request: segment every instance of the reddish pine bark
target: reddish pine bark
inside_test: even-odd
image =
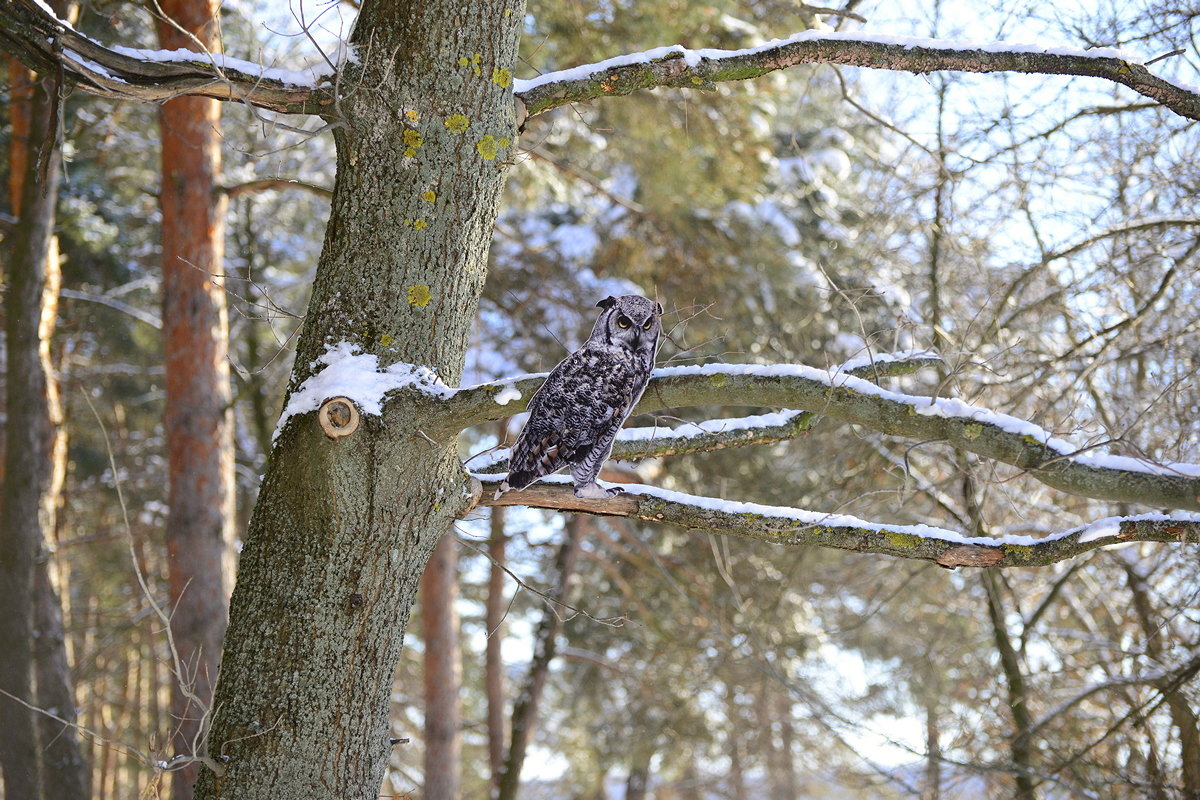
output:
[[[198,738],[212,695],[227,618],[228,582],[234,514],[231,408],[228,363],[228,324],[222,280],[224,199],[216,191],[220,169],[220,102],[202,98],[176,98],[164,104],[160,112],[162,147],[162,233],[164,352],[166,375],[165,433],[168,455],[169,507],[166,540],[172,613],[170,626],[182,668],[173,693],[172,712],[176,720],[174,753],[194,754],[204,746]],[[160,19],[157,24],[160,43],[164,49],[198,49],[197,40],[213,52],[219,48],[215,0],[162,0],[161,9],[176,25]],[[189,800],[198,768],[193,765],[174,774],[172,787],[175,800]]]
[[[460,794],[461,772],[461,705],[460,694],[462,669],[459,645],[459,617],[456,606],[458,595],[458,547],[453,532],[449,532],[440,539],[422,576],[420,591],[424,645],[425,718],[424,800],[457,800]]]
[[[507,536],[505,529],[505,507],[493,506],[491,510],[490,533],[488,552],[491,559],[486,606],[486,621],[487,635],[485,655],[485,681],[487,704],[488,749],[491,785],[493,790],[498,783],[504,760],[505,748],[505,718],[504,665],[501,653],[503,620],[507,611],[504,588],[508,576],[505,572]]]

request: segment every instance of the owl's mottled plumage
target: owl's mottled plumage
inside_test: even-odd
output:
[[[604,490],[595,484],[602,465],[610,454],[615,436],[644,391],[653,368],[660,332],[661,305],[641,296],[629,295],[602,299],[597,305],[602,310],[586,343],[556,366],[528,406],[530,416],[512,450],[509,475],[496,494],[512,489],[522,489],[540,477],[570,466],[577,497],[610,497],[616,490]]]

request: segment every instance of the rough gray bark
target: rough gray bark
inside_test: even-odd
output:
[[[367,415],[353,435],[327,440],[311,413],[292,420],[276,443],[241,555],[209,746],[213,757],[227,759],[223,776],[202,770],[197,797],[247,799],[289,797],[367,800],[377,795],[389,753],[387,718],[391,680],[421,573],[438,538],[448,529],[469,501],[451,433],[428,398],[408,393],[389,404],[389,424]],[[345,94],[337,109],[338,174],[326,238],[291,385],[304,381],[327,343],[349,341],[391,363],[399,361],[435,367],[448,383],[457,382],[486,266],[486,255],[509,151],[516,134],[511,87],[505,79],[514,64],[524,6],[501,0],[464,4],[441,0],[421,3],[364,3],[354,33],[361,60],[344,74]]]

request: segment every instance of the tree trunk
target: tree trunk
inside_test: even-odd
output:
[[[549,668],[557,650],[557,637],[562,627],[562,614],[556,603],[564,602],[569,595],[583,533],[588,523],[583,515],[574,515],[568,521],[563,542],[556,556],[555,573],[558,577],[557,585],[550,593],[542,619],[535,634],[534,651],[527,678],[513,708],[509,749],[494,796],[499,800],[515,800],[518,796],[520,777],[528,746],[536,728],[541,699],[549,672]]]
[[[485,653],[485,686],[487,706],[488,752],[492,790],[497,785],[503,764],[505,748],[505,713],[504,666],[501,649],[503,641],[503,621],[507,609],[504,596],[507,535],[505,529],[505,509],[495,505],[490,512],[490,535],[488,550],[491,561],[486,602],[485,621],[487,635]]]
[[[649,758],[639,758],[636,763],[631,766],[626,782],[624,800],[644,800],[648,789],[649,777]]]
[[[460,654],[458,599],[458,546],[454,533],[451,529],[439,541],[422,577],[420,595],[422,613],[424,649],[425,719],[424,800],[458,800],[461,778],[461,700],[462,666]]]
[[[926,730],[927,750],[923,784],[921,794],[921,800],[940,800],[941,776],[941,760],[940,741],[936,703],[930,700],[926,706]]]
[[[227,572],[231,572],[235,493],[233,462],[232,409],[228,362],[228,323],[223,286],[224,197],[216,191],[220,169],[220,102],[203,98],[175,98],[161,107],[162,178],[161,182],[164,356],[166,371],[165,427],[169,490],[166,541],[171,614],[170,629],[181,667],[172,691],[173,745],[175,754],[193,754],[202,748],[204,717],[211,704],[227,617]],[[156,21],[161,47],[197,49],[197,41],[213,52],[220,50],[216,0],[163,0],[160,7],[169,20]],[[175,800],[190,800],[198,766],[194,763],[172,774],[172,795]]]
[[[35,78],[27,72],[20,83],[31,83],[26,111],[14,100],[14,140],[24,129],[26,142],[41,146],[19,148],[12,155],[15,181],[9,188],[16,193],[13,204],[18,223],[9,243],[9,265],[5,297],[7,369],[3,507],[0,513],[0,661],[0,690],[11,696],[0,696],[4,723],[0,727],[0,765],[4,774],[6,798],[37,798],[41,795],[38,725],[31,707],[37,703],[34,687],[35,564],[45,555],[46,532],[52,531],[56,498],[52,495],[53,474],[51,458],[55,440],[54,422],[51,416],[47,342],[43,342],[44,324],[43,307],[54,227],[61,152],[56,128],[57,86],[51,78]]]
[[[80,738],[73,724],[77,721],[76,698],[66,645],[60,589],[66,586],[59,579],[54,552],[44,544],[44,548],[34,567],[34,608],[33,615],[35,680],[37,705],[59,717],[39,716],[38,724],[42,753],[42,796],[48,800],[90,800],[90,767],[82,752]],[[59,514],[67,462],[67,442],[57,377],[50,355],[49,347],[56,323],[61,274],[57,239],[52,236],[47,257],[40,338],[43,369],[46,379],[46,408],[51,424],[50,450],[48,454],[49,480],[43,500],[45,525],[42,535],[56,542],[60,523]]]
[[[1008,691],[1009,707],[1013,720],[1014,728],[1010,743],[1010,752],[1013,764],[1015,787],[1014,800],[1032,800],[1036,797],[1032,769],[1033,750],[1029,733],[1032,726],[1032,721],[1027,702],[1028,696],[1023,673],[1018,656],[1008,633],[998,577],[994,569],[984,569],[982,575],[994,639]]]
[[[1166,703],[1171,721],[1179,736],[1180,746],[1180,758],[1185,798],[1200,798],[1200,719],[1183,689],[1184,683],[1167,677],[1157,683]],[[1145,578],[1138,570],[1136,564],[1124,559],[1118,559],[1126,574],[1136,616],[1145,637],[1147,655],[1162,664],[1162,645],[1165,634],[1160,624],[1161,614],[1151,599],[1150,590]]]
[[[368,800],[378,793],[389,754],[388,715],[391,681],[420,576],[436,542],[471,501],[447,411],[418,391],[399,391],[390,396],[383,418],[365,414],[352,434],[332,441],[323,434],[312,413],[292,418],[276,442],[241,555],[216,698],[210,750],[223,775],[204,769],[196,788],[199,798]],[[364,2],[354,33],[358,59],[343,70],[337,129],[338,172],[327,233],[292,377],[293,390],[314,372],[327,345],[346,341],[385,361],[431,366],[452,386],[458,381],[485,271],[508,151],[516,134],[510,78],[523,18],[522,3],[490,0],[467,4],[438,0],[420,3]]]

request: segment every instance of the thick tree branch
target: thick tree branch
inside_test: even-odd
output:
[[[236,101],[279,112],[319,114],[330,112],[335,98],[332,83],[314,87],[310,78],[214,54],[195,53],[195,59],[179,60],[152,57],[150,51],[118,51],[104,46],[74,30],[34,0],[11,0],[0,15],[0,49],[6,50],[30,68],[43,73],[53,73],[61,69],[64,81],[90,93],[108,97],[160,101],[183,95],[211,97],[219,100]]]
[[[1160,465],[1148,459],[1090,454],[1025,420],[979,408],[955,399],[922,397],[889,391],[850,375],[796,365],[714,365],[657,369],[635,413],[693,406],[745,406],[795,408],[857,424],[882,433],[923,441],[943,441],[958,448],[1023,469],[1046,485],[1079,496],[1158,507],[1200,510],[1200,467],[1181,464]],[[523,410],[542,379],[540,375],[461,390],[446,400],[448,411],[457,421],[500,418]],[[498,396],[507,404],[498,406]]]
[[[611,457],[618,460],[633,460],[655,457],[664,457],[755,445],[772,444],[797,438],[811,428],[817,415],[807,411],[785,410],[774,414],[735,418],[710,419],[695,423],[685,423],[673,428],[664,426],[625,428],[618,432]],[[848,374],[869,379],[910,374],[922,368],[941,364],[941,358],[924,353],[877,356],[877,360],[866,363],[853,362],[839,369]],[[508,470],[508,452],[506,448],[492,452],[489,457],[471,465],[476,472],[496,473]],[[473,392],[480,386],[464,391]]]
[[[801,367],[763,367],[708,365],[702,369],[686,368],[658,370],[637,410],[644,413],[662,408],[740,403],[771,407],[802,408],[888,434],[926,441],[942,440],[958,448],[1020,468],[1048,486],[1082,497],[1200,511],[1200,478],[1194,465],[1159,465],[1147,459],[1089,454],[1024,420],[978,408],[954,399],[921,397],[884,390],[856,377],[830,375],[825,371]]]
[[[1157,76],[1122,52],[1108,49],[1034,48],[1027,45],[997,43],[979,47],[967,43],[855,33],[805,31],[788,38],[745,50],[686,49],[680,46],[665,47],[552,73],[516,83],[515,90],[530,116],[567,104],[659,87],[712,89],[719,82],[752,78],[799,64],[824,63],[922,73],[944,70],[984,73],[1001,72],[1096,77],[1119,83],[1187,118],[1200,120],[1200,93]]]
[[[512,416],[522,412],[546,378],[546,373],[537,373],[499,380],[460,389],[446,400],[445,407],[453,425],[459,430]],[[927,351],[880,354],[853,360],[842,366],[831,368],[830,373],[849,375],[871,380],[912,374],[922,369],[937,366],[943,363],[940,357]],[[634,411],[633,416],[663,409],[669,406],[651,396],[655,393],[655,380],[653,377],[650,386]],[[779,407],[772,403],[756,403],[753,398],[747,399],[728,396],[706,405],[754,406]],[[668,374],[671,368],[656,370],[655,375]],[[680,403],[670,407],[683,407],[702,403]]]
[[[934,562],[947,567],[970,566],[1028,567],[1049,565],[1104,546],[1134,541],[1200,543],[1200,515],[1181,514],[1174,518],[1156,515],[1104,519],[1078,529],[1037,539],[1023,536],[981,538],[924,525],[882,525],[843,515],[719,500],[633,484],[622,485],[624,492],[608,499],[577,499],[566,478],[545,479],[522,491],[510,491],[495,499],[494,490],[503,476],[477,475],[479,505],[521,505],[547,509],[633,518],[691,529],[709,531],[785,545],[813,545]]]

